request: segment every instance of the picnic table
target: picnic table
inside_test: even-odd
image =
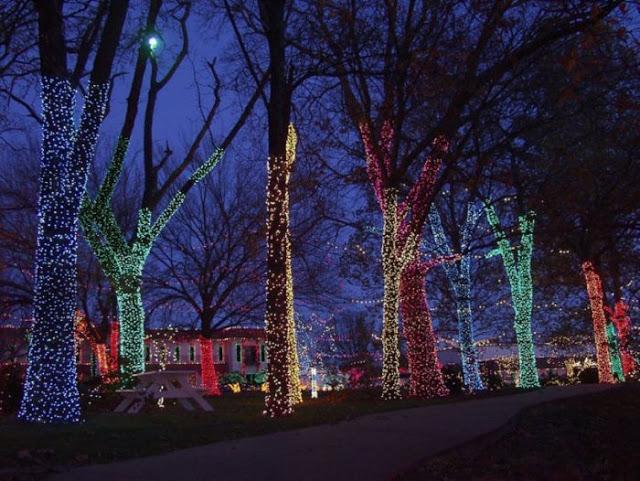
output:
[[[139,412],[147,400],[152,400],[156,401],[170,399],[176,399],[181,406],[190,411],[194,410],[192,403],[206,411],[213,411],[212,407],[203,397],[199,390],[191,386],[188,378],[195,373],[192,371],[151,371],[134,375],[137,382],[134,389],[117,391],[124,397],[115,409],[115,412],[126,412],[132,414]]]

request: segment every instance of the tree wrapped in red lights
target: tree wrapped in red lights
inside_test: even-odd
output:
[[[109,341],[110,365],[110,370],[117,373],[119,370],[119,322],[111,322],[110,325]]]
[[[593,262],[587,260],[582,263],[582,268],[586,283],[589,300],[592,314],[595,342],[597,362],[599,379],[600,383],[613,383],[614,381],[611,369],[611,363],[608,343],[606,331],[606,320],[604,306],[604,297],[601,276]]]
[[[637,363],[630,351],[629,344],[629,335],[631,331],[631,322],[628,312],[630,307],[622,300],[618,300],[615,305],[613,311],[609,307],[605,307],[605,311],[609,316],[616,328],[618,337],[618,342],[624,376],[627,376],[635,372],[637,368]]]
[[[427,398],[448,395],[448,390],[445,385],[437,356],[436,341],[432,326],[432,321],[426,296],[425,281],[425,276],[428,270],[448,259],[437,259],[429,261],[423,261],[418,258],[408,264],[402,272],[400,286],[401,303],[400,308],[402,316],[404,333],[407,341],[410,376],[410,395],[414,397]]]
[[[423,205],[428,207],[438,189],[447,179],[460,151],[448,153],[447,166],[441,174],[432,159],[441,159],[437,139],[455,140],[456,145],[463,145],[467,139],[461,132],[469,132],[488,104],[486,94],[537,53],[557,41],[591,27],[612,11],[617,5],[608,3],[600,10],[567,8],[541,10],[538,19],[550,27],[540,29],[537,22],[524,22],[531,7],[527,2],[502,4],[474,2],[474,15],[470,16],[454,2],[447,3],[447,7],[436,2],[371,2],[313,2],[305,11],[305,32],[315,33],[296,44],[313,61],[326,67],[339,84],[348,119],[359,133],[365,149],[368,176],[383,214],[382,260],[384,275],[383,332],[383,399],[399,398],[398,369],[398,330],[397,321],[400,272],[413,253],[407,246],[421,238],[424,219]],[[406,238],[398,238],[398,232],[404,222],[412,223]],[[431,190],[425,188],[429,176],[440,179]],[[519,28],[518,36],[505,32],[506,25]],[[403,203],[397,198],[406,192],[408,196]],[[317,34],[321,42],[313,43]],[[388,21],[379,22],[381,16]]]
[[[98,371],[101,377],[108,379],[110,374],[114,373],[114,366],[117,370],[118,361],[117,360],[117,349],[113,351],[112,341],[110,337],[110,352],[107,352],[107,345],[105,339],[89,321],[85,315],[81,312],[77,312],[75,320],[75,329],[76,339],[80,339],[88,342],[97,362]]]
[[[201,336],[199,340],[201,351],[201,374],[202,384],[205,390],[206,394],[214,396],[220,396],[221,394],[217,375],[213,361],[213,344],[212,339]]]

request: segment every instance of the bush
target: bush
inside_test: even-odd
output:
[[[445,384],[448,389],[450,394],[454,395],[457,394],[461,394],[464,388],[464,383],[462,371],[460,366],[456,364],[450,364],[442,367],[442,372]]]
[[[582,384],[597,384],[599,379],[598,375],[598,371],[596,367],[589,367],[582,370],[578,375],[579,382]]]
[[[220,382],[223,385],[238,384],[242,385],[246,384],[246,379],[241,373],[237,372],[231,372],[225,374],[222,378]]]
[[[485,389],[492,391],[500,389],[505,385],[500,374],[498,367],[492,363],[486,363],[482,365],[481,372],[483,380],[485,385]]]
[[[542,386],[566,385],[568,383],[566,379],[561,377],[556,374],[551,374],[546,377],[541,379],[541,382]]]

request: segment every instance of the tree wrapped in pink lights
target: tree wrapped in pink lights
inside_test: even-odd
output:
[[[446,394],[446,389],[438,366],[431,320],[424,285],[426,272],[431,267],[420,259],[418,245],[433,197],[442,157],[448,150],[447,142],[439,138],[434,143],[433,153],[425,162],[418,178],[402,202],[398,204],[398,190],[393,184],[391,154],[395,140],[395,131],[389,120],[384,120],[378,133],[374,137],[370,123],[364,122],[360,124],[360,131],[366,157],[367,172],[383,215],[382,259],[384,279],[383,320],[382,340],[383,344],[383,397],[391,399],[400,397],[399,378],[398,317],[399,305],[403,316],[405,334],[407,338],[409,362],[411,369],[411,395],[425,397]]]

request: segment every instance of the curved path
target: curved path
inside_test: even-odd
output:
[[[542,402],[601,391],[610,388],[605,385],[576,385],[561,387],[553,387],[534,392],[367,415],[351,421],[224,442],[186,449],[160,455],[109,464],[83,467],[47,478],[51,481],[169,481],[183,480],[196,481],[348,481],[356,480],[387,481],[425,457],[460,444],[499,428],[522,409]]]

